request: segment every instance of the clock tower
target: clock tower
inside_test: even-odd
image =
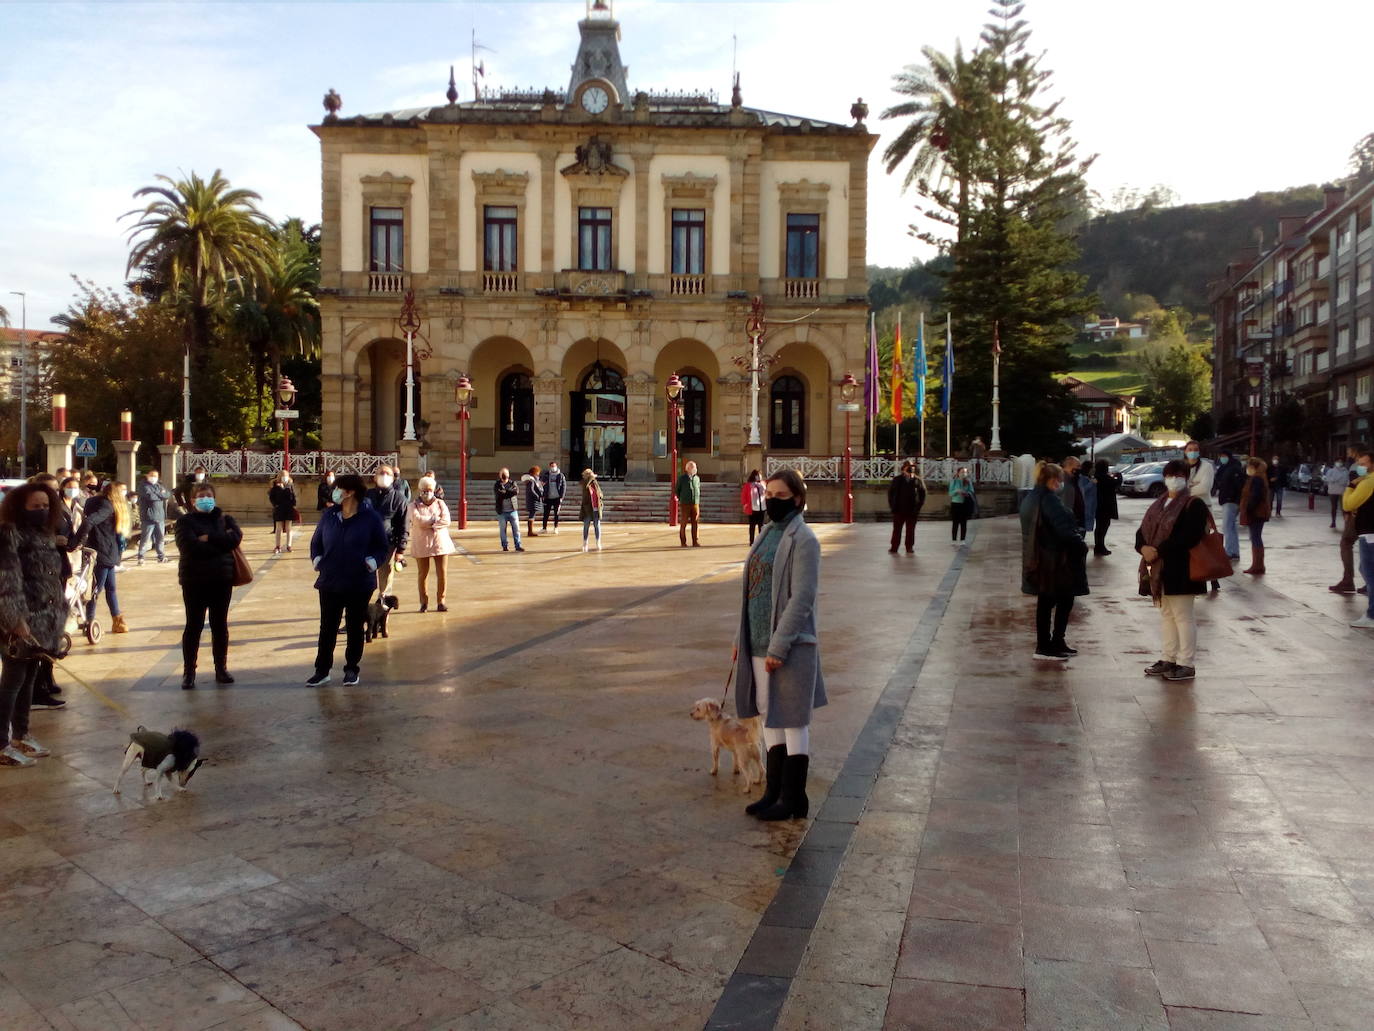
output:
[[[574,63],[567,95],[567,104],[594,114],[600,114],[613,104],[629,105],[630,96],[626,82],[626,68],[622,62],[618,47],[620,28],[613,16],[610,0],[587,0],[586,16],[579,22],[580,44]]]

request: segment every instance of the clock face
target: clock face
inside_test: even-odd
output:
[[[598,114],[606,110],[609,103],[609,94],[605,89],[599,86],[591,86],[581,93],[580,104],[587,113]]]

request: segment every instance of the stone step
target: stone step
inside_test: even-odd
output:
[[[666,522],[671,490],[668,482],[643,483],[616,481],[597,481],[602,484],[608,520],[626,522]],[[731,524],[746,522],[738,502],[739,486],[730,483],[708,482],[702,484],[701,518],[703,522]],[[490,491],[489,480],[469,484],[468,508],[470,517],[487,518],[483,511],[489,511]],[[581,483],[569,483],[562,507],[565,518],[575,519],[581,498]],[[441,480],[440,484],[450,505],[458,495],[457,483]],[[523,517],[523,496],[519,505]]]

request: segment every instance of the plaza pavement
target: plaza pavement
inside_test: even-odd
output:
[[[1358,606],[1323,589],[1338,576],[1334,532],[1299,504],[1269,527],[1269,574],[1261,584],[1239,575],[1200,607],[1199,679],[1166,686],[1139,675],[1158,647],[1154,611],[1134,594],[1134,557],[1126,545],[1144,503],[1124,502],[1112,557],[1095,561],[1069,637],[1082,653],[1063,670],[1032,663],[1013,520],[979,521],[967,551],[950,548],[945,523],[921,523],[916,556],[888,556],[884,527],[823,525],[822,646],[831,704],[816,714],[810,822],[766,825],[745,816],[729,776],[708,777],[706,729],[686,716],[694,699],[721,691],[735,622],[745,527],[706,527],[703,548],[679,550],[674,529],[608,524],[606,552],[581,555],[576,531],[529,540],[527,554],[501,554],[491,522],[454,535],[466,554],[451,559],[450,613],[418,613],[409,569],[389,639],[368,646],[360,688],[307,688],[318,616],[305,547],[273,559],[267,527],[252,527],[246,547],[259,575],[231,610],[233,686],[179,690],[181,614],[173,564],[124,574],[119,590],[133,633],[76,649],[68,664],[126,710],[112,711],[67,679],[67,709],[35,713],[35,734],[56,752],[33,769],[0,771],[0,1026],[16,1029],[327,1029],[970,1028],[1374,1028],[1373,638],[1344,626]],[[137,724],[196,729],[208,760],[187,794],[156,804],[126,778],[123,797],[110,794],[125,736]]]

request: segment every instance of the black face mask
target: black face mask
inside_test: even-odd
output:
[[[49,521],[49,510],[45,508],[41,509],[30,509],[24,511],[25,524],[34,529],[46,529]]]
[[[765,498],[765,507],[770,520],[777,522],[781,522],[797,509],[794,498]]]

